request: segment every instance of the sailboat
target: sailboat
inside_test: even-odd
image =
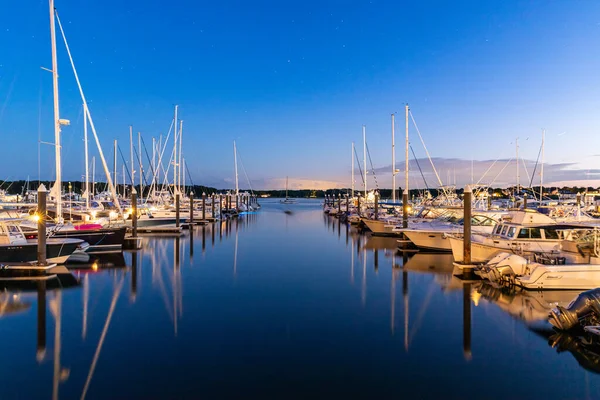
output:
[[[77,225],[65,224],[63,214],[61,192],[61,149],[60,138],[61,126],[69,125],[69,121],[60,118],[59,113],[58,68],[56,46],[55,21],[58,17],[54,5],[54,0],[49,0],[50,12],[50,25],[52,57],[53,93],[54,117],[55,147],[56,181],[54,186],[56,193],[56,204],[55,213],[56,225],[49,229],[50,236],[54,238],[73,239],[80,239],[90,244],[86,251],[110,251],[121,250],[127,228],[105,228],[98,224],[81,224]],[[107,168],[86,101],[83,94],[77,73],[72,62],[73,69],[83,102],[86,127],[85,131],[87,144],[87,122],[91,125],[106,172]],[[37,233],[34,229],[28,230],[26,225],[22,223],[27,239],[37,239]],[[108,172],[107,181],[120,212],[120,207]],[[71,54],[62,30],[62,26],[58,20],[60,29],[63,35],[69,56],[72,63]],[[88,178],[86,176],[86,187]]]
[[[294,204],[296,203],[296,199],[288,197],[288,178],[286,175],[286,195],[285,199],[281,200],[280,199],[280,203],[285,204]]]

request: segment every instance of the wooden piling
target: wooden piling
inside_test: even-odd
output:
[[[46,260],[47,256],[46,249],[46,225],[47,203],[47,190],[43,184],[38,187],[38,206],[37,215],[38,219],[37,223],[38,233],[37,261],[40,266],[46,265]]]
[[[202,220],[205,221],[206,221],[206,193],[203,192],[202,195]]]
[[[378,220],[378,215],[379,207],[378,205],[379,197],[378,193],[375,193],[374,199],[375,203],[374,204],[374,219],[377,220]]]
[[[192,192],[190,192],[189,200],[190,202],[190,217],[189,224],[193,224],[194,218],[194,193]]]
[[[403,228],[408,228],[408,206],[409,208],[408,199],[408,190],[404,189],[402,197],[403,217]]]
[[[133,237],[137,237],[137,230],[138,226],[137,221],[137,193],[135,189],[136,188],[132,188],[131,195],[132,218],[132,235]]]

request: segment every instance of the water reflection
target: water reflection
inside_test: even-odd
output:
[[[238,398],[243,397],[282,398],[292,390],[296,396],[305,397],[330,393],[331,397],[368,398],[372,397],[447,398],[477,397],[488,398],[514,398],[511,387],[521,387],[518,397],[599,397],[598,380],[590,373],[588,389],[564,382],[583,382],[584,367],[596,371],[598,348],[586,337],[558,335],[544,325],[515,322],[508,334],[502,327],[513,320],[536,321],[550,305],[570,300],[572,293],[507,293],[475,281],[464,282],[454,276],[450,255],[400,252],[394,239],[372,237],[323,214],[318,205],[298,205],[292,214],[268,203],[260,213],[198,226],[175,237],[146,236],[140,251],[100,255],[73,270],[72,282],[39,282],[5,287],[0,294],[0,323],[4,337],[0,349],[7,360],[16,361],[3,368],[3,398]],[[512,366],[506,389],[496,381]],[[466,376],[478,376],[470,388],[460,384]],[[559,358],[549,344],[574,356]]]

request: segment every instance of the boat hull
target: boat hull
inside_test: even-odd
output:
[[[361,220],[367,227],[371,231],[373,235],[388,236],[393,236],[400,237],[402,234],[399,232],[394,232],[395,225],[389,223],[389,222],[378,220],[374,220],[363,218]]]
[[[425,249],[438,251],[451,252],[452,248],[449,240],[445,232],[424,231],[410,230],[404,230],[404,235],[417,247]]]
[[[67,230],[58,230],[53,233],[52,237],[58,239],[63,239],[67,238],[74,239],[78,239],[86,242],[90,245],[85,251],[89,253],[107,251],[121,251],[126,232],[126,227],[121,227],[119,228],[105,228],[85,230],[75,230],[71,229]],[[29,239],[37,239],[37,232],[27,232],[25,236]]]
[[[0,263],[29,263],[37,261],[37,242],[17,245],[0,245]],[[75,239],[48,239],[46,247],[46,258],[49,263],[63,264],[78,248],[83,241]]]

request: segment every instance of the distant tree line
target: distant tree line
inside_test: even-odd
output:
[[[33,181],[17,180],[15,181],[4,181],[0,183],[0,189],[9,194],[17,194],[24,195],[27,189],[36,191],[40,184],[44,184],[48,192],[54,183],[53,181]],[[326,196],[350,195],[351,188],[343,188],[341,189],[313,190],[309,189],[293,190],[288,190],[288,196],[295,198],[322,198]],[[599,191],[599,188],[587,187],[544,187],[544,197],[557,198],[561,195],[573,195],[578,193]],[[517,194],[522,195],[524,193],[539,195],[540,188],[538,187],[526,188],[520,187],[517,193],[516,187],[500,188],[489,188],[488,193],[492,194],[497,198],[509,198]],[[215,188],[201,185],[186,186],[186,194],[190,194],[190,190],[194,192],[195,197],[199,197],[204,193],[210,195],[234,190],[219,190]],[[71,192],[77,194],[82,194],[86,183],[79,181],[67,181],[62,183],[62,189],[64,193]],[[285,197],[286,190],[254,190],[254,194],[259,196],[278,197]],[[392,189],[379,189],[380,199],[390,199],[392,195]],[[96,193],[108,191],[108,185],[104,182],[95,182]],[[410,198],[422,196],[426,189],[410,189],[409,194]],[[117,191],[120,195],[125,191],[128,196],[131,185],[118,184]],[[142,191],[139,185],[135,185],[136,191],[146,196],[149,191],[149,186],[144,186]],[[442,194],[441,189],[433,188],[428,190],[432,197]],[[399,188],[396,193],[399,201],[402,195],[402,188]],[[456,192],[460,197],[463,193],[464,188],[457,188]],[[355,193],[362,193],[360,189],[355,189]],[[90,182],[90,190],[92,185]]]

